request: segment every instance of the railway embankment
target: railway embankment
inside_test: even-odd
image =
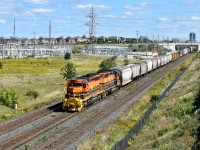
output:
[[[155,85],[147,92],[142,96],[140,98],[131,108],[126,110],[126,112],[112,123],[111,123],[102,131],[98,131],[93,137],[81,144],[78,148],[82,149],[93,148],[97,148],[110,149],[114,144],[125,136],[135,125],[144,113],[147,110],[154,100],[156,100],[160,95],[166,88],[176,77],[190,62],[192,58],[186,60],[184,64],[165,76],[162,80]],[[194,81],[199,80],[198,64],[200,63],[199,58],[192,63],[191,67],[188,68],[183,76],[169,93],[166,98],[167,99],[169,97],[170,93],[177,89],[174,94],[170,99],[167,105],[163,106],[163,104],[159,105],[157,110],[153,114],[150,120],[156,112],[157,112],[160,108],[162,112],[157,114],[157,117],[152,121],[147,120],[147,123],[139,134],[133,139],[129,141],[131,148],[129,149],[145,149],[149,148],[149,145],[145,143],[151,143],[150,141],[154,139],[156,142],[159,138],[158,135],[164,135],[170,133],[171,127],[172,125],[177,131],[178,125],[176,118],[178,114],[178,116],[182,113],[186,115],[191,108],[187,108],[188,103],[182,102],[185,107],[181,108],[179,113],[179,109],[175,110],[171,112],[169,107],[176,106],[180,103],[176,101],[176,98],[183,99],[177,96],[183,97],[187,96],[188,91],[184,88],[177,86],[181,83],[182,87],[187,87],[187,85],[194,85],[191,81],[191,80],[198,85],[199,84]],[[163,116],[163,113],[172,114],[166,120],[166,116]],[[152,131],[155,129],[161,128],[159,134]],[[151,123],[155,123],[146,129],[145,128]],[[154,142],[152,142],[153,147],[151,148],[154,149],[155,147]],[[139,136],[140,134],[143,135],[143,140]],[[185,82],[186,78],[192,79]],[[160,143],[161,147],[164,144]],[[146,144],[146,147],[141,147]],[[194,71],[194,77],[192,76]],[[193,103],[192,99],[190,103]],[[173,126],[172,123],[176,123]],[[171,142],[173,141],[175,139],[172,139]],[[163,125],[159,124],[163,123]]]
[[[129,141],[130,147],[129,149],[160,149],[200,149],[199,136],[199,119],[200,115],[199,111],[200,107],[199,99],[200,95],[199,90],[200,92],[200,60],[199,58],[194,61],[181,78],[168,94],[164,100],[163,100],[147,122],[146,124],[139,134],[133,139]],[[144,144],[138,144],[142,142]]]

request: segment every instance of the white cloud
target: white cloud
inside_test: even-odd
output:
[[[170,20],[166,18],[165,18],[160,18],[159,21],[164,22],[166,22]]]
[[[54,23],[65,23],[70,21],[64,20],[53,20]]]
[[[143,9],[151,6],[150,3],[147,2],[143,2],[138,5],[128,5],[124,6],[124,8],[131,9]]]
[[[110,15],[106,15],[105,17],[107,18],[116,19],[117,17],[118,16]]]
[[[38,5],[47,5],[51,3],[47,0],[23,0],[24,2]]]
[[[30,11],[26,11],[22,14],[28,16],[32,16],[34,14]]]
[[[110,7],[105,5],[91,5],[93,4],[83,5],[79,4],[77,5],[72,8],[77,9],[89,9],[93,6],[94,8],[101,9],[109,9]]]
[[[127,19],[129,17],[125,16],[120,16],[122,17],[118,16],[110,15],[106,15],[105,18],[116,19]]]
[[[192,19],[190,20],[196,21],[200,21],[200,17],[194,16],[190,18]]]
[[[7,3],[14,2],[16,0],[1,0],[1,2]]]
[[[1,25],[2,24],[5,24],[7,22],[4,20],[0,20]]]
[[[51,9],[37,8],[39,9],[33,9],[32,12],[37,13],[46,13],[53,12],[53,10]]]
[[[133,15],[133,13],[131,12],[126,12],[123,14],[128,15]]]

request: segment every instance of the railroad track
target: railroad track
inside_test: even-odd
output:
[[[6,133],[14,130],[25,125],[30,123],[43,117],[47,115],[52,113],[54,111],[61,109],[61,105],[63,104],[59,103],[57,104],[56,104],[47,108],[36,111],[30,114],[23,117],[21,117],[18,119],[2,125],[1,127],[0,125],[0,136],[4,135]]]
[[[76,115],[76,113],[63,113],[51,119],[46,122],[36,126],[8,140],[3,142],[4,143],[0,144],[0,148],[5,150],[8,149],[15,149],[19,147],[33,139],[43,134],[48,131],[64,122],[69,119]]]
[[[183,59],[188,57],[190,56],[185,56],[185,57],[180,59],[177,63],[169,67],[158,75],[158,76],[154,78],[147,83],[145,83],[133,91],[130,92],[124,96],[122,101],[122,97],[119,97],[117,100],[116,99],[114,104],[107,105],[106,107],[99,112],[95,113],[90,117],[86,119],[82,122],[73,127],[67,131],[66,131],[55,139],[46,144],[41,147],[40,146],[40,150],[50,149],[54,149],[59,150],[63,149],[69,144],[73,141],[78,138],[85,132],[89,129],[90,129],[96,125],[103,119],[107,118],[110,114],[116,111],[116,110],[124,105],[131,99],[136,95],[143,91],[146,88],[160,79],[167,73],[175,68],[185,60]]]
[[[152,78],[151,82],[145,83],[144,83],[137,88],[127,94],[124,94],[117,99],[113,105],[113,103],[109,105],[102,110],[98,111],[99,112],[93,114],[89,117],[68,130],[49,143],[46,144],[41,147],[41,149],[62,149],[68,144],[75,139],[79,137],[83,133],[87,130],[91,128],[101,120],[106,117],[110,114],[129,101],[131,98],[139,93],[147,87],[155,82],[160,78],[166,74],[169,70],[174,68],[176,67],[183,61],[186,56],[184,58],[180,58],[182,61],[178,61],[172,65],[166,68],[167,69],[162,71],[158,70],[162,73],[155,78]],[[36,126],[22,133],[7,140],[2,142],[2,144],[0,144],[0,149],[16,149],[35,138],[45,133],[55,127],[63,123],[78,114],[76,113],[69,113],[65,112],[51,119],[46,122]],[[24,125],[40,118],[48,114],[45,110],[41,110],[39,111],[34,113],[27,116],[28,118],[27,120],[23,118],[12,122],[10,123],[10,127],[6,128],[4,127],[7,131],[12,130],[10,129],[15,129]],[[5,133],[7,132],[2,130],[1,134]],[[11,127],[13,124],[14,128]],[[21,124],[18,125],[17,122]],[[131,85],[136,82],[133,82]]]

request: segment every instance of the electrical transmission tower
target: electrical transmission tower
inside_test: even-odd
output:
[[[98,25],[97,21],[96,23],[97,15],[95,12],[93,5],[92,5],[90,13],[88,14],[89,22],[85,25],[89,27],[89,34],[90,42],[88,46],[87,45],[87,50],[93,52],[91,53],[95,53],[94,49],[96,40],[95,36],[96,34],[96,26]]]

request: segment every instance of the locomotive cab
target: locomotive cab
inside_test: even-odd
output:
[[[66,87],[65,99],[64,97],[62,108],[63,106],[63,110],[67,110],[65,109],[72,111],[80,111],[83,107],[82,101],[84,98],[84,94],[87,90],[88,89],[88,85],[87,82],[84,81],[84,79],[80,79],[76,80],[69,80],[66,85],[67,89]]]

